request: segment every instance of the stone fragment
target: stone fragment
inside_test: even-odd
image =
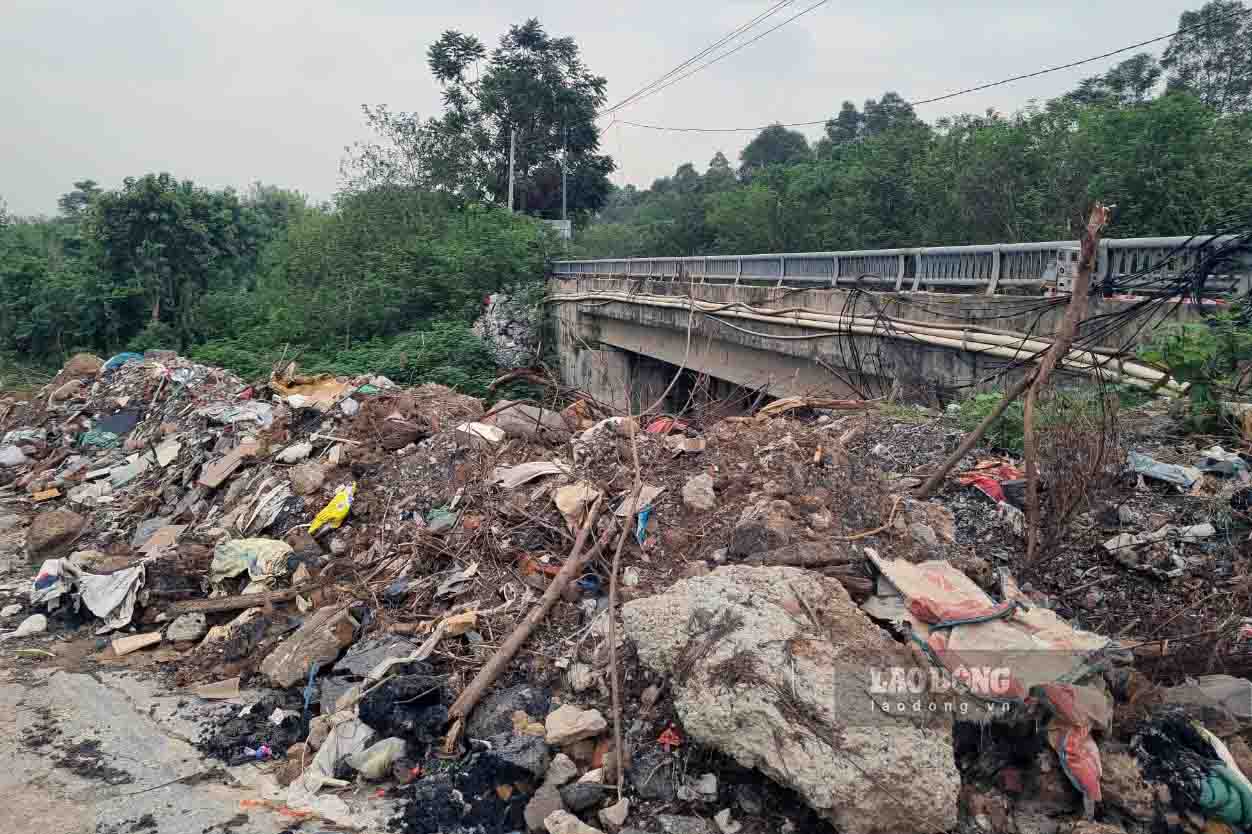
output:
[[[741,557],[782,547],[790,543],[793,535],[794,525],[789,516],[791,506],[787,501],[763,499],[745,508],[732,532],[729,553],[733,557]]]
[[[584,710],[566,703],[548,715],[545,723],[547,743],[554,746],[562,746],[598,735],[607,728],[607,721],[597,709]]]
[[[545,820],[550,816],[556,813],[565,813],[559,789],[554,786],[545,784],[540,786],[531,797],[524,810],[524,818],[528,831],[536,832],[545,830]]]
[[[655,819],[664,834],[712,834],[711,830],[707,821],[699,817],[682,815],[658,814]]]
[[[560,792],[562,800],[566,808],[575,813],[581,813],[599,804],[607,794],[603,786],[587,783],[575,782],[561,788]]]
[[[716,497],[714,493],[714,482],[712,476],[706,473],[687,478],[682,491],[682,497],[685,505],[692,510],[701,511],[708,511],[714,509],[716,505]]]
[[[304,441],[289,445],[276,455],[276,461],[288,464],[295,464],[308,458],[313,450],[312,442]]]
[[[725,808],[714,815],[714,821],[721,833],[722,834],[737,834],[742,828],[742,823],[733,820],[731,816],[731,809]]]
[[[602,834],[600,830],[584,823],[568,811],[558,810],[549,815],[544,821],[544,825],[549,834]]]
[[[533,736],[504,733],[490,738],[491,747],[490,755],[493,759],[506,766],[522,770],[537,778],[543,778],[549,770],[549,750],[543,739]]]
[[[755,767],[799,795],[843,833],[852,834],[894,834],[900,830],[928,834],[956,829],[960,777],[955,767],[951,727],[946,721],[882,715],[868,694],[868,667],[913,669],[917,664],[909,653],[860,611],[837,580],[792,567],[722,567],[703,577],[681,580],[662,595],[627,602],[622,612],[626,635],[635,645],[641,662],[657,675],[673,676],[673,704],[689,742],[714,747],[746,767]],[[722,686],[715,670],[732,658],[752,666],[753,675],[738,674],[736,686]],[[804,626],[806,610],[824,626],[818,633]],[[794,693],[798,703],[780,701],[778,692]],[[890,796],[875,787],[884,783],[896,786]],[[693,641],[706,646],[692,660]],[[632,781],[645,769],[636,760]]]
[[[104,360],[97,356],[87,353],[79,353],[70,358],[62,368],[62,374],[75,377],[92,376],[98,373],[104,364]]]
[[[629,813],[629,800],[624,798],[619,801],[599,811],[598,818],[602,825],[610,832],[616,832],[624,825]]]
[[[579,769],[572,759],[563,753],[558,753],[552,760],[547,771],[545,782],[559,787],[564,786],[578,777]]]
[[[171,642],[179,642],[196,641],[202,638],[208,631],[206,616],[202,613],[195,612],[182,615],[173,620],[167,628],[165,634],[165,639]]]
[[[559,413],[545,409],[504,400],[496,404],[492,409],[493,413],[479,422],[498,427],[510,436],[555,443],[562,443],[569,439],[571,434],[567,425]]]
[[[293,467],[288,473],[292,486],[292,490],[298,495],[304,496],[313,494],[321,488],[325,480],[325,470],[322,465],[316,462],[306,462]]]
[[[81,534],[86,524],[86,518],[68,509],[53,509],[43,511],[34,518],[27,532],[26,545],[28,554],[33,557],[42,556],[70,543]]]
[[[263,661],[260,668],[261,673],[276,687],[287,688],[307,680],[310,665],[323,666],[335,660],[341,651],[352,642],[357,623],[345,608],[329,606],[318,610],[308,616],[298,630],[273,650]]]

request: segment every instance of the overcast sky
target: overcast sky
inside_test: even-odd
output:
[[[365,102],[436,115],[440,94],[425,65],[426,48],[447,28],[470,32],[493,47],[508,25],[536,15],[551,34],[574,36],[592,70],[607,77],[613,103],[773,4],[761,0],[637,0],[631,3],[589,3],[584,0],[455,0],[352,0],[159,0],[0,0],[0,195],[15,214],[53,213],[57,196],[85,177],[114,188],[125,176],[165,170],[208,186],[244,186],[256,180],[297,189],[321,200],[334,194],[344,146],[365,136],[359,107]],[[621,118],[662,125],[725,127],[811,120],[835,113],[842,100],[876,97],[888,88],[914,100],[1114,49],[1174,30],[1180,11],[1202,5],[1154,0],[1093,4],[1084,0],[924,3],[834,0],[717,64],[622,112]],[[644,186],[689,160],[701,171],[719,148],[733,161],[751,134],[703,135],[655,132],[617,124],[604,134],[602,146],[619,164],[613,181]],[[918,109],[927,121],[955,113],[1018,109],[1031,99],[1053,97],[1120,59],[1116,58]]]

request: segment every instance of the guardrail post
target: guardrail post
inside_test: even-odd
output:
[[[708,278],[708,259],[706,255],[702,261],[702,272],[701,279],[700,283],[706,283]]]
[[[831,287],[837,287],[840,275],[840,260],[838,255],[834,255],[832,258],[832,276]]]
[[[993,252],[992,270],[985,295],[993,295],[996,293],[1001,271],[1001,251],[998,245]]]
[[[898,292],[902,290],[902,284],[905,271],[905,255],[902,254],[897,256],[898,262],[898,266],[895,286],[895,290]]]
[[[783,280],[786,276],[786,260],[785,256],[780,256],[779,261],[780,268],[779,277],[779,282],[781,286]]]
[[[919,290],[921,284],[922,272],[922,262],[923,254],[919,252],[914,255],[915,265],[915,273],[914,280],[911,286],[911,291],[915,292]]]
[[[743,264],[742,257],[736,257],[736,272],[734,285],[738,287],[742,274]]]

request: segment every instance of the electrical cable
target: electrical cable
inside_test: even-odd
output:
[[[636,90],[614,105],[597,114],[596,118],[613,113],[630,103],[643,93],[653,87],[664,82],[680,71],[728,41],[752,28],[775,13],[783,7],[796,2],[796,0],[780,0],[776,4],[722,37],[653,81]]]
[[[1227,20],[1252,14],[1252,8],[1244,9],[1149,39],[1094,56],[1028,73],[1021,74],[928,98],[905,102],[914,107],[946,100],[960,96],[1076,67],[1136,49],[1198,29],[1217,24]],[[720,128],[688,127],[674,127],[621,120],[625,124],[644,129],[672,132],[710,133],[756,132],[775,126],[787,128],[808,127],[822,125],[835,117],[829,116],[821,119],[788,123],[777,123],[748,127]]]
[[[749,40],[744,42],[679,76],[670,80],[646,93],[635,98],[631,103],[635,103],[643,99],[660,92],[678,82],[693,75],[749,46],[757,41],[789,23],[827,3],[830,0],[819,0],[817,2]],[[630,122],[624,122],[628,124],[635,124]]]

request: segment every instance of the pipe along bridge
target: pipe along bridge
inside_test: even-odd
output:
[[[638,408],[654,401],[683,369],[668,395],[671,410],[692,402],[722,399],[743,388],[770,396],[873,397],[892,391],[908,401],[943,402],[966,391],[996,388],[1047,349],[1063,315],[1078,253],[1077,241],[818,253],[564,261],[554,263],[548,285],[562,380],[619,409]],[[1101,241],[1088,323],[1061,366],[1066,375],[1179,394],[1183,387],[1162,371],[1134,359],[1134,349],[1167,323],[1194,321],[1252,289],[1252,259],[1243,239],[1209,237],[1114,239]],[[1202,275],[1203,297],[1183,299],[1175,290]]]

